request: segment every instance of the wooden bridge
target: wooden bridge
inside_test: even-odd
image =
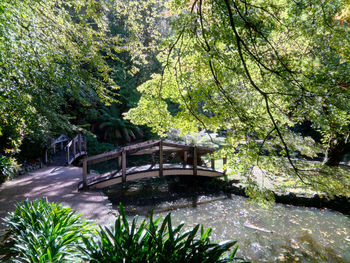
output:
[[[45,163],[48,163],[48,150],[51,148],[53,151],[54,156],[59,150],[61,154],[65,154],[62,156],[63,160],[60,160],[61,165],[69,165],[71,164],[80,157],[87,155],[87,145],[86,136],[84,136],[80,134],[78,134],[72,139],[71,139],[65,135],[60,135],[57,139],[53,140],[52,141],[48,149],[46,150],[45,155]]]
[[[198,164],[198,161],[202,155],[213,153],[215,149],[197,146],[191,146],[171,141],[153,140],[128,146],[112,151],[83,159],[82,183],[79,188],[86,189],[101,189],[119,183],[158,176],[160,177],[174,175],[187,175],[213,177],[217,177],[226,176],[226,171],[219,171],[215,169],[215,160],[211,158],[211,167],[205,167]],[[114,159],[118,159],[118,170],[99,175],[95,175],[90,174],[90,165]],[[145,155],[148,154],[152,155],[152,164],[134,167],[127,167],[127,155]],[[176,154],[182,157],[182,164],[170,164],[164,163],[164,152]],[[156,153],[159,157],[159,163],[155,164],[155,157]],[[223,164],[226,164],[226,158],[223,158]],[[189,159],[194,160],[189,165]]]
[[[87,144],[86,137],[81,135],[82,134],[79,134],[73,138],[66,146],[66,158],[68,166],[70,164],[71,164],[77,159],[82,156],[87,155]]]

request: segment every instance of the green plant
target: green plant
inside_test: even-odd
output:
[[[179,141],[183,141],[187,144],[194,146],[200,146],[215,147],[217,148],[221,146],[226,144],[225,141],[225,137],[221,137],[216,133],[209,133],[208,131],[204,130],[198,132],[194,132],[185,134],[181,134],[181,129],[171,128],[167,133],[167,138],[171,140]]]
[[[211,243],[209,237],[211,233],[210,228],[205,231],[198,225],[187,232],[183,231],[184,223],[173,228],[169,213],[161,223],[161,218],[154,220],[151,214],[149,222],[145,220],[138,226],[136,216],[129,225],[124,211],[121,205],[121,214],[116,221],[113,229],[100,227],[98,232],[87,222],[69,208],[64,208],[58,204],[49,202],[45,198],[33,202],[25,201],[18,204],[15,212],[9,214],[5,221],[9,229],[0,239],[0,261],[9,262],[78,262],[87,261],[92,263],[103,262],[154,262],[158,263],[187,262],[244,262],[244,260],[234,257],[238,247],[235,241],[227,241],[219,243]],[[233,247],[233,251],[229,255],[225,254]],[[197,234],[200,228],[200,235]]]
[[[119,141],[125,142],[129,142],[136,139],[138,137],[143,137],[143,132],[139,127],[132,124],[127,120],[123,119],[121,114],[120,109],[116,103],[115,103],[108,107],[104,107],[101,111],[101,116],[102,122],[99,126],[100,129],[104,130],[104,140],[108,140],[112,141],[115,145],[119,145]]]
[[[1,259],[7,262],[81,262],[81,253],[77,247],[81,242],[83,236],[87,236],[90,230],[92,225],[82,218],[69,208],[65,208],[56,203],[48,202],[46,198],[31,202],[25,201],[17,204],[16,211],[9,214],[5,220],[6,224],[9,228],[9,230],[4,238],[5,242],[2,246],[2,252],[6,255]]]
[[[3,155],[0,155],[0,183],[4,182],[6,179],[11,178],[14,176],[19,169],[20,165],[18,165],[15,159],[10,157],[7,157]]]
[[[171,221],[171,216],[169,213],[161,223],[161,217],[154,221],[152,214],[148,222],[144,220],[138,227],[136,216],[130,225],[128,222],[124,211],[121,205],[121,216],[116,220],[114,228],[100,227],[97,237],[93,239],[83,238],[85,247],[79,247],[90,263],[107,262],[156,262],[160,263],[183,262],[243,262],[242,259],[235,258],[235,254],[238,247],[236,245],[230,255],[223,257],[236,243],[235,241],[227,241],[219,243],[211,243],[209,237],[211,233],[211,228],[204,231],[203,227],[197,226],[187,232],[183,232],[184,223],[174,228]],[[200,228],[200,234],[199,239],[197,236]]]
[[[99,142],[96,138],[92,137],[87,137],[87,142],[88,154],[91,156],[106,152],[111,151],[116,149],[116,147],[112,144],[104,142]]]

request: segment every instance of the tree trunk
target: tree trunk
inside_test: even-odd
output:
[[[347,139],[343,138],[337,138],[332,141],[327,149],[323,163],[328,166],[338,166],[340,163],[345,154],[350,151],[350,143],[345,140]]]

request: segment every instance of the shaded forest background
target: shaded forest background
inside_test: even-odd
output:
[[[125,3],[91,1],[87,4],[83,1],[39,1],[34,4],[29,1],[2,2],[0,10],[1,18],[1,88],[0,147],[3,160],[7,157],[13,161],[27,162],[42,159],[45,149],[49,147],[51,140],[62,134],[73,136],[77,133],[88,134],[89,152],[95,154],[138,140],[144,140],[155,136],[147,127],[134,125],[129,121],[123,119],[122,114],[137,105],[140,94],[135,88],[150,78],[151,74],[161,70],[161,66],[156,57],[159,52],[154,48],[161,42],[154,37],[161,34],[154,31],[154,24],[159,21],[146,19],[152,13],[158,12],[162,8],[159,3],[144,3],[132,5]],[[131,8],[138,9],[138,18],[144,26],[135,32],[129,16],[133,16]]]

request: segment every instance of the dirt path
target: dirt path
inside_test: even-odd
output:
[[[0,218],[5,217],[8,212],[14,210],[16,202],[28,199],[31,200],[47,197],[49,201],[59,202],[65,206],[69,206],[88,219],[91,219],[103,225],[114,222],[115,218],[115,213],[111,209],[107,198],[97,191],[89,191],[79,192],[77,189],[78,183],[81,179],[81,168],[75,167],[56,166],[58,167],[49,166],[28,174],[19,177],[14,180],[6,182],[0,186]],[[0,227],[3,228],[2,221]]]

